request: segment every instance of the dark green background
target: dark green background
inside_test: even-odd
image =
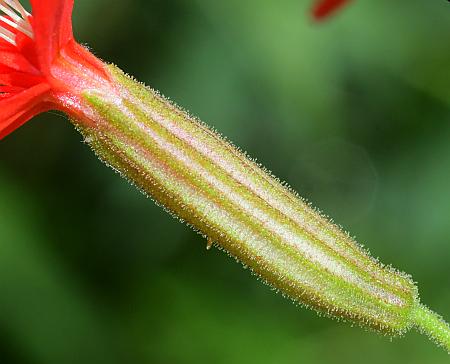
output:
[[[356,1],[326,24],[315,25],[306,14],[310,1],[286,0],[127,0],[77,0],[74,16],[76,38],[90,46],[99,57],[114,63],[159,90],[219,130],[351,232],[381,260],[413,275],[418,283],[423,301],[450,320],[450,41],[450,4],[443,0],[390,1]],[[206,252],[206,241],[169,216],[97,160],[67,120],[59,114],[51,113],[38,117],[0,143],[0,364],[140,363],[231,363],[244,364],[387,363],[430,364],[449,363],[448,355],[416,332],[394,341],[323,317],[295,305],[270,290],[226,255],[215,249]]]

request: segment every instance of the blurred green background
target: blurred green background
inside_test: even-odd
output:
[[[90,46],[99,57],[114,63],[171,98],[223,133],[351,232],[381,260],[413,275],[419,284],[422,300],[450,320],[450,41],[450,6],[447,1],[356,1],[328,22],[317,26],[306,16],[311,1],[287,0],[188,0],[77,0],[74,17],[76,37]],[[206,241],[169,216],[97,160],[65,117],[51,113],[38,117],[0,143],[0,364],[140,363],[242,363],[295,364],[336,363],[448,363],[448,355],[415,332],[395,341],[325,318],[295,305],[270,290],[226,255],[214,249],[206,252]]]

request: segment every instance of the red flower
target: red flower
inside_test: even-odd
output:
[[[71,20],[73,0],[31,0],[32,14],[27,13],[18,0],[0,0],[0,140],[38,113],[51,109],[57,109],[74,116],[82,105],[80,97],[82,91],[94,86],[99,87],[108,82],[108,76],[103,63],[76,42],[73,37]]]
[[[351,0],[318,0],[314,6],[313,7],[312,12],[315,19],[320,20],[330,15],[340,8],[342,6],[349,2]]]
[[[32,14],[28,13],[18,0],[0,0],[0,140],[39,113],[51,109],[61,110],[70,116],[88,122],[93,119],[88,117],[90,110],[88,105],[83,101],[82,94],[92,90],[110,95],[116,89],[104,64],[73,39],[71,17],[74,0],[31,0]],[[350,0],[321,0],[313,9],[314,17],[320,20]]]

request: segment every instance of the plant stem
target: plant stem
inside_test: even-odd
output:
[[[440,346],[441,346],[445,349],[450,353],[450,327],[448,323],[439,315],[428,308],[424,305],[418,304],[413,311],[413,320],[415,324],[419,331],[428,336]]]

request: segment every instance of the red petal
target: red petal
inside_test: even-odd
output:
[[[349,2],[351,0],[322,0],[318,2],[317,2],[315,6],[313,8],[313,15],[316,19],[320,20],[330,15],[340,8],[342,6]]]
[[[0,86],[0,97],[12,97],[8,94],[15,94],[21,92],[25,88],[13,86]]]
[[[29,62],[23,55],[17,52],[17,50],[4,50],[0,49],[0,65],[6,66],[10,68],[15,70],[32,74],[39,74],[39,71],[31,64]]]
[[[43,72],[48,72],[52,61],[62,47],[66,45],[73,37],[72,28],[72,23],[71,19],[74,0],[31,0],[32,10],[33,15],[32,24],[35,36],[36,48],[38,51],[38,59],[40,67]]]
[[[52,105],[51,104],[43,103],[45,104],[40,104],[29,110],[23,114],[19,117],[15,119],[14,123],[12,123],[7,127],[4,130],[0,129],[0,140],[14,131],[35,116],[41,113],[48,111],[52,109]]]
[[[2,38],[0,38],[0,50],[5,50],[3,49],[10,50],[14,50],[15,48],[16,47]]]
[[[6,98],[0,98],[0,139],[1,139],[22,125],[32,117],[38,113],[48,109],[48,105],[43,103],[44,97],[51,87],[47,84],[41,83],[16,95]]]
[[[0,69],[0,85],[21,87],[24,88],[29,88],[33,86],[43,82],[42,78],[38,76],[35,76],[20,72],[11,72],[11,70],[4,72]]]

